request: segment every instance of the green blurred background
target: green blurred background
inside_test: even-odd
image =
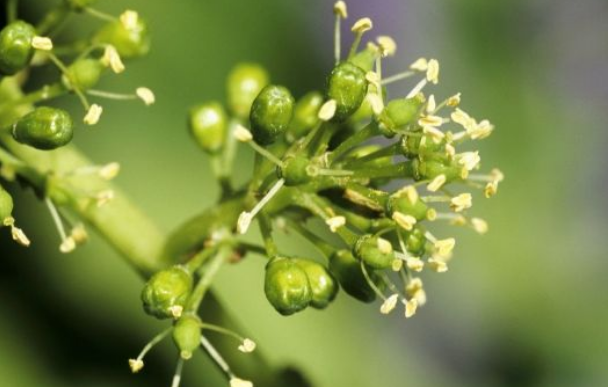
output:
[[[350,0],[350,22],[365,15],[375,19],[375,34],[391,34],[399,44],[398,56],[386,65],[388,73],[397,72],[419,56],[437,57],[442,64],[442,80],[437,95],[445,96],[462,91],[464,109],[493,122],[498,130],[480,146],[485,167],[499,166],[507,176],[496,199],[478,199],[474,210],[490,222],[490,233],[482,237],[464,231],[460,236],[455,260],[447,274],[425,276],[429,302],[414,319],[380,316],[376,306],[358,304],[343,294],[326,312],[309,311],[289,318],[279,317],[265,301],[262,288],[264,260],[254,256],[221,272],[216,291],[275,364],[296,364],[318,387],[423,386],[608,386],[608,262],[605,258],[607,222],[606,124],[608,120],[608,3],[603,0],[570,1],[564,0]],[[258,61],[270,70],[274,82],[286,84],[297,97],[312,87],[321,88],[332,61],[332,1],[257,0],[99,1],[99,8],[115,13],[133,7],[148,19],[153,31],[153,51],[146,59],[130,64],[124,76],[105,78],[103,88],[126,91],[144,84],[157,92],[157,104],[147,109],[138,104],[108,103],[100,125],[78,131],[76,141],[96,162],[120,161],[124,169],[117,181],[166,232],[213,202],[218,192],[205,159],[186,135],[185,116],[188,107],[203,100],[224,98],[224,77],[237,61]],[[29,194],[12,187],[17,201],[16,217],[34,242],[30,249],[15,248],[4,230],[0,240],[0,385],[15,387],[169,386],[176,355],[169,343],[151,354],[143,374],[131,376],[126,363],[162,325],[145,316],[138,301],[142,280],[96,235],[90,244],[65,257],[57,252],[58,238],[44,207]],[[201,356],[186,366],[184,386],[221,386],[225,382]],[[34,20],[52,1],[22,0],[23,10]],[[74,20],[68,36],[87,32],[96,22]],[[251,155],[245,151],[239,160],[241,178],[245,178]],[[304,253],[311,247],[283,238],[283,245]],[[390,90],[392,95],[404,94],[412,85],[405,83]]]

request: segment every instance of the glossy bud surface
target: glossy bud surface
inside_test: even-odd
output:
[[[18,142],[42,150],[52,150],[67,144],[73,139],[73,123],[69,113],[63,110],[49,107],[39,107],[19,119],[13,127],[12,136]]]
[[[205,152],[212,153],[217,153],[223,148],[225,141],[228,124],[226,114],[222,106],[216,102],[210,102],[195,107],[190,111],[189,120],[189,126],[190,132],[198,144]]]
[[[174,317],[173,307],[184,307],[191,292],[193,284],[192,277],[185,269],[180,266],[175,266],[161,271],[152,276],[143,289],[141,296],[146,313],[154,316],[160,319]]]
[[[36,32],[33,26],[23,21],[14,21],[3,28],[0,32],[0,74],[7,75],[13,75],[28,66],[34,54],[35,50],[32,46],[32,39],[36,36]]]
[[[267,264],[264,288],[266,296],[271,305],[281,314],[287,316],[303,310],[309,305],[312,300],[312,290],[306,272],[298,265],[294,259],[286,258],[275,258]]]
[[[318,309],[322,309],[328,306],[335,298],[339,289],[335,279],[333,277],[321,264],[310,260],[302,259],[297,259],[297,264],[305,271],[309,281],[312,292],[311,306]]]
[[[228,77],[227,85],[228,103],[230,109],[233,114],[240,118],[245,118],[249,116],[253,102],[262,90],[269,82],[269,76],[264,68],[254,63],[242,63],[233,68]]]
[[[282,86],[270,85],[265,87],[255,99],[252,105],[250,116],[251,127],[254,140],[261,145],[269,145],[276,141],[277,138],[285,133],[291,121],[293,115],[294,99],[288,89]]]
[[[335,67],[329,76],[326,93],[327,99],[332,99],[336,101],[337,107],[335,118],[338,121],[344,121],[359,109],[367,93],[368,83],[365,76],[366,72],[357,66],[348,62],[344,62]]]
[[[191,359],[193,352],[201,345],[201,327],[199,319],[194,316],[187,315],[180,318],[176,323],[173,332],[173,339],[180,352],[180,356],[185,360]]]

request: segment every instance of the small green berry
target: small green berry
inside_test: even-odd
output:
[[[128,28],[120,21],[110,22],[100,29],[94,36],[93,41],[99,44],[109,44],[114,46],[120,56],[125,59],[140,57],[146,55],[149,51],[151,42],[148,28],[146,23],[141,17],[137,17],[134,24]]]
[[[342,288],[349,295],[363,302],[370,303],[376,299],[376,294],[367,282],[362,272],[361,265],[359,261],[355,259],[351,252],[347,250],[338,250],[330,257],[329,270],[336,277]],[[372,281],[380,288],[382,288],[382,283],[379,277],[375,274],[371,268],[368,268],[368,273]]]
[[[305,270],[297,264],[295,260],[290,258],[275,258],[267,264],[264,288],[266,296],[271,305],[281,314],[287,316],[303,310],[310,304],[313,295],[309,280]]]
[[[407,125],[414,121],[417,116],[418,116],[423,103],[421,99],[417,97],[406,99],[398,99],[390,101],[386,106],[379,118],[379,121],[383,128],[390,131],[394,131]]]
[[[48,107],[39,107],[19,119],[13,127],[12,136],[18,142],[43,150],[52,150],[67,144],[73,139],[73,122],[68,112],[60,109]]]
[[[317,91],[313,91],[308,93],[298,100],[295,106],[293,119],[286,135],[287,140],[291,143],[304,136],[319,122],[318,113],[324,102],[323,94]]]
[[[311,164],[311,160],[303,154],[298,154],[296,155],[290,156],[285,159],[282,166],[278,168],[278,175],[285,180],[285,186],[296,186],[310,182],[312,178],[307,172],[307,167]]]
[[[267,145],[271,144],[286,131],[291,121],[293,115],[294,99],[288,89],[282,86],[272,85],[267,85],[255,99],[252,105],[250,116],[253,137],[256,142],[262,145]]]
[[[217,102],[209,102],[195,107],[190,111],[189,118],[189,126],[190,132],[198,144],[205,152],[212,153],[217,153],[223,148],[225,141],[228,124],[226,114],[222,106]]]
[[[248,117],[254,100],[265,86],[269,84],[269,77],[265,69],[258,64],[250,63],[242,63],[233,68],[228,77],[227,86],[228,104],[232,113],[239,118],[243,119]]]
[[[28,66],[34,54],[35,50],[32,46],[32,41],[36,34],[35,28],[31,25],[25,22],[19,20],[11,23],[4,27],[0,32],[0,74],[5,75],[13,75]]]
[[[374,269],[386,269],[392,266],[392,264],[395,258],[390,242],[382,238],[368,234],[360,237],[359,238],[354,245],[353,250],[353,255],[358,259]]]
[[[338,121],[344,121],[359,109],[367,93],[368,83],[365,71],[351,63],[345,62],[336,66],[332,71],[329,77],[326,94],[327,98],[335,100],[337,104],[337,108],[335,118]]]
[[[76,61],[68,67],[68,73],[63,75],[62,80],[65,86],[69,89],[77,88],[78,90],[85,91],[94,87],[97,85],[104,70],[104,66],[100,61],[95,59],[85,58]]]
[[[312,292],[311,306],[318,309],[323,309],[329,305],[335,298],[339,289],[338,285],[332,275],[328,272],[326,268],[316,262],[304,259],[297,259],[296,261],[299,266],[305,271],[309,281]]]
[[[5,220],[12,217],[13,205],[14,207],[12,196],[0,185],[0,228]]]
[[[193,281],[189,272],[181,266],[176,266],[163,270],[151,277],[144,287],[141,296],[144,308],[147,313],[160,319],[167,318],[172,318],[180,315],[188,299],[192,289]]]
[[[92,5],[98,1],[96,0],[65,0],[65,2],[71,9],[79,12]]]
[[[175,325],[173,332],[173,339],[180,352],[180,357],[185,360],[191,359],[194,351],[201,345],[201,321],[195,316],[187,315],[179,318]]]

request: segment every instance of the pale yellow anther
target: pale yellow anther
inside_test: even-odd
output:
[[[448,267],[446,262],[442,260],[433,258],[429,258],[428,263],[430,268],[434,271],[438,273],[443,273],[448,271]]]
[[[412,205],[416,204],[419,199],[419,195],[415,187],[410,185],[410,186],[405,187],[399,192],[404,194],[408,200]]]
[[[406,292],[408,296],[416,300],[419,306],[425,305],[427,300],[426,293],[423,288],[423,284],[421,278],[413,278],[406,287]]]
[[[494,168],[490,173],[492,180],[498,182],[498,183],[503,181],[504,180],[504,176],[503,172],[496,168]]]
[[[53,48],[53,43],[51,39],[47,37],[35,36],[32,40],[30,45],[34,48],[38,50],[45,51],[51,51]]]
[[[406,97],[406,99],[410,99],[416,97],[422,90],[426,85],[427,84],[427,80],[426,79],[422,79],[408,94]]]
[[[431,59],[428,63],[428,67],[426,71],[426,79],[430,82],[434,84],[437,84],[439,80],[439,70],[440,72],[439,62],[435,59]]]
[[[114,199],[116,193],[112,190],[105,190],[100,192],[95,196],[96,203],[98,207],[101,207],[105,205]]]
[[[461,93],[457,93],[449,98],[447,101],[446,105],[449,107],[456,107],[460,105],[461,101]]]
[[[427,190],[431,192],[435,192],[437,191],[446,183],[447,179],[445,175],[441,174],[434,178],[427,186]]]
[[[461,215],[457,215],[451,220],[450,224],[456,226],[465,226],[467,223],[467,218]]]
[[[337,1],[334,5],[333,9],[334,13],[335,14],[345,20],[348,16],[346,3],[343,1]]]
[[[470,171],[478,167],[481,160],[478,150],[473,152],[465,152],[457,156],[458,163],[460,164],[469,171]]]
[[[98,175],[103,179],[108,181],[113,179],[119,174],[120,170],[120,164],[117,162],[113,162],[103,166],[99,169]]]
[[[332,119],[335,115],[337,108],[337,101],[332,99],[324,103],[321,107],[318,113],[318,118],[321,120],[326,122]]]
[[[414,316],[416,312],[419,305],[417,299],[413,298],[405,302],[405,316],[406,318],[410,318]]]
[[[85,243],[88,239],[88,234],[83,224],[79,224],[74,227],[73,228],[70,233],[70,237],[74,240],[76,244],[81,244]]]
[[[325,220],[325,222],[333,233],[337,232],[338,229],[346,224],[346,218],[343,216],[335,216]]]
[[[367,94],[367,99],[371,107],[373,113],[377,116],[381,114],[384,109],[384,103],[382,99],[379,95],[375,94]]]
[[[458,212],[460,212],[471,207],[472,207],[472,195],[469,193],[464,193],[452,198],[450,201],[450,207],[453,211]]]
[[[379,250],[382,254],[391,254],[393,251],[392,244],[387,240],[382,238],[378,238],[377,242],[377,246]]]
[[[137,27],[139,16],[137,12],[132,10],[125,10],[119,17],[119,19],[121,23],[126,30],[133,30],[137,29]]]
[[[380,48],[382,56],[386,57],[395,55],[397,50],[397,45],[395,41],[389,36],[379,36],[376,40]]]
[[[456,242],[457,241],[453,238],[446,238],[448,239],[441,240],[437,240],[434,244],[435,251],[437,256],[440,257],[445,258],[449,257],[455,246]]]
[[[399,226],[407,231],[411,231],[415,225],[417,221],[413,216],[404,214],[400,212],[394,212],[392,216],[392,218]]]
[[[237,232],[240,234],[245,234],[247,231],[253,219],[253,217],[251,213],[245,211],[241,213],[238,219],[237,224]]]
[[[377,73],[373,71],[368,71],[365,77],[367,81],[375,86],[379,86],[381,81],[379,76],[378,73]]]
[[[145,105],[149,106],[155,103],[155,96],[153,92],[148,88],[144,87],[140,87],[136,89],[136,95],[143,101]]]
[[[410,65],[410,69],[422,72],[427,71],[428,67],[428,63],[427,59],[423,58],[419,58],[414,62]]]
[[[420,259],[416,257],[408,257],[406,260],[407,267],[411,270],[415,272],[420,272],[423,270],[424,266],[424,262]]]
[[[256,347],[256,343],[250,339],[247,338],[246,337],[241,345],[239,345],[238,350],[244,353],[250,353],[254,351]]]
[[[394,259],[391,264],[391,267],[394,272],[397,272],[401,270],[403,266],[404,263],[403,260],[399,259]]]
[[[11,235],[14,241],[15,241],[21,245],[26,247],[30,246],[31,242],[22,229],[19,228],[14,226],[11,226]]]
[[[388,314],[392,311],[394,310],[397,305],[399,299],[399,295],[397,294],[393,294],[384,301],[381,306],[380,309],[381,314]]]
[[[448,157],[452,158],[455,156],[456,152],[456,150],[454,146],[450,144],[446,144],[445,149],[447,156],[450,156]]]
[[[485,220],[478,218],[472,218],[471,221],[471,225],[474,230],[478,233],[483,235],[483,234],[487,233],[489,228],[487,223]]]
[[[98,123],[100,118],[103,111],[103,109],[100,105],[96,104],[92,104],[89,108],[83,120],[84,123],[88,125],[94,125]]]
[[[430,208],[427,210],[426,217],[429,221],[435,221],[437,218],[437,212],[434,208]]]
[[[113,72],[117,74],[121,73],[126,69],[115,47],[111,45],[107,45],[105,48],[104,53],[101,59],[101,63],[106,67],[110,67]]]
[[[434,95],[430,95],[427,102],[426,108],[426,112],[429,114],[430,114],[434,113],[437,107],[435,97]],[[440,120],[443,122],[443,119]]]
[[[430,116],[425,116],[421,117],[418,121],[418,124],[423,127],[427,127],[428,126],[436,128],[441,126],[444,122],[443,118],[439,116],[428,115]]]
[[[128,363],[132,373],[138,373],[144,367],[144,363],[143,360],[137,359],[129,359]]]
[[[178,305],[174,305],[168,308],[168,309],[174,319],[178,319],[182,316],[184,308],[182,306]]]
[[[464,111],[458,108],[457,107],[453,113],[452,111],[451,117],[452,121],[460,125],[464,128],[466,129],[471,128],[476,125],[475,120],[471,117]]]
[[[373,28],[373,24],[371,19],[366,17],[367,18],[362,18],[356,21],[353,25],[351,30],[352,32],[360,34],[365,32]]]
[[[483,120],[478,124],[467,129],[467,133],[472,140],[479,139],[483,139],[488,137],[494,130],[494,126],[487,120]]]
[[[253,387],[253,383],[250,381],[244,380],[236,377],[232,377],[230,380],[230,387]]]
[[[70,236],[65,239],[62,242],[59,248],[60,252],[66,254],[71,252],[75,250],[76,246],[76,242],[73,237]]]
[[[234,136],[238,141],[243,142],[248,142],[253,140],[253,136],[251,132],[246,128],[238,123],[233,133]]]
[[[484,193],[486,198],[489,198],[496,195],[498,190],[498,183],[497,181],[493,181],[487,183],[484,189]]]

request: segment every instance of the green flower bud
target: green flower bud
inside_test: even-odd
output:
[[[426,135],[418,136],[412,136],[408,135],[401,138],[401,149],[404,155],[410,158],[418,157],[422,160],[429,160],[445,162],[449,160],[448,154],[445,150],[445,141],[443,141],[436,143],[431,136]]]
[[[150,40],[149,31],[146,23],[141,17],[137,17],[136,21],[132,27],[128,28],[120,21],[110,22],[100,29],[94,36],[93,41],[99,44],[109,44],[115,47],[120,56],[124,59],[134,58],[144,56],[149,52],[150,46]]]
[[[193,353],[201,344],[201,321],[195,316],[187,315],[180,318],[176,323],[173,332],[173,339],[180,352],[180,357],[185,360],[191,359]]]
[[[96,86],[99,81],[103,71],[104,71],[104,66],[99,60],[87,58],[78,60],[68,67],[68,73],[63,75],[62,80],[65,86],[69,89],[77,88],[82,91],[85,91]]]
[[[293,115],[294,99],[288,89],[284,87],[275,85],[267,85],[255,99],[252,105],[250,116],[253,137],[256,142],[262,145],[268,145],[272,143],[287,130]]]
[[[65,0],[65,2],[72,10],[79,11],[79,12],[97,2],[97,0]]]
[[[190,132],[198,144],[205,152],[212,153],[217,153],[223,148],[225,141],[228,124],[226,114],[222,106],[216,102],[209,102],[195,107],[190,111],[189,118],[189,126]]]
[[[407,251],[411,254],[418,257],[422,256],[425,252],[426,248],[426,238],[423,231],[420,228],[416,227],[414,229],[406,234],[405,242]]]
[[[229,108],[234,115],[240,118],[246,118],[250,113],[253,102],[262,90],[269,82],[269,78],[267,73],[264,68],[256,64],[250,63],[242,63],[233,68],[228,77],[227,87],[228,101]]]
[[[368,83],[365,71],[359,67],[348,62],[344,62],[336,66],[332,71],[329,77],[326,94],[328,99],[334,99],[337,104],[337,108],[335,118],[338,121],[344,121],[359,109],[367,93]]]
[[[39,107],[19,119],[13,127],[12,135],[15,140],[26,145],[43,150],[52,150],[67,144],[73,139],[73,123],[69,113],[63,110],[49,107]]]
[[[458,180],[465,178],[467,174],[467,170],[461,165],[454,161],[441,162],[441,161],[430,160],[428,161],[420,161],[417,165],[417,170],[420,180],[426,179],[431,180],[440,175],[445,175],[447,182]]]
[[[304,269],[298,265],[294,259],[286,258],[275,258],[267,264],[264,288],[266,296],[271,305],[281,314],[287,316],[305,309],[310,303],[312,299],[312,291],[308,277]]]
[[[386,129],[390,131],[394,131],[407,125],[414,121],[418,116],[423,103],[421,99],[417,97],[406,99],[398,99],[390,101],[386,106],[379,118],[380,124]]]
[[[175,266],[168,269],[162,270],[151,277],[144,287],[141,296],[144,308],[147,313],[160,319],[179,316],[185,305],[191,293],[193,282],[191,275],[183,266]]]
[[[25,22],[19,20],[11,23],[4,27],[0,32],[0,74],[5,75],[13,75],[28,66],[34,54],[35,50],[32,46],[32,40],[36,35],[35,27]]]
[[[283,162],[283,166],[277,168],[279,177],[285,179],[285,186],[295,186],[307,183],[311,181],[311,176],[307,172],[307,167],[311,164],[311,160],[303,154],[298,154],[296,155],[287,157]]]
[[[367,282],[362,272],[361,266],[360,262],[356,260],[350,251],[346,250],[338,250],[330,257],[329,270],[336,277],[342,288],[349,295],[363,302],[370,303],[376,299],[376,294]],[[370,267],[368,271],[370,278],[380,289],[383,283]]]
[[[391,267],[394,260],[395,259],[391,244],[386,240],[382,238],[368,234],[360,237],[353,246],[353,255],[358,259],[374,269],[386,269]]]
[[[293,119],[286,135],[287,140],[291,143],[304,136],[319,122],[318,113],[320,108],[324,102],[323,96],[320,92],[314,91],[308,93],[296,102]]]
[[[0,185],[0,228],[4,221],[12,216],[13,206],[13,200],[10,194]]]
[[[323,309],[329,305],[335,298],[339,289],[338,285],[332,275],[328,272],[326,268],[316,262],[304,259],[296,259],[297,263],[305,272],[308,278],[312,292],[311,306],[318,309]]]
[[[419,198],[412,202],[410,197],[404,193],[398,193],[395,195],[390,196],[386,203],[386,212],[388,217],[392,217],[395,212],[398,212],[405,215],[410,215],[419,221],[427,218],[427,214],[429,209],[427,205]]]

